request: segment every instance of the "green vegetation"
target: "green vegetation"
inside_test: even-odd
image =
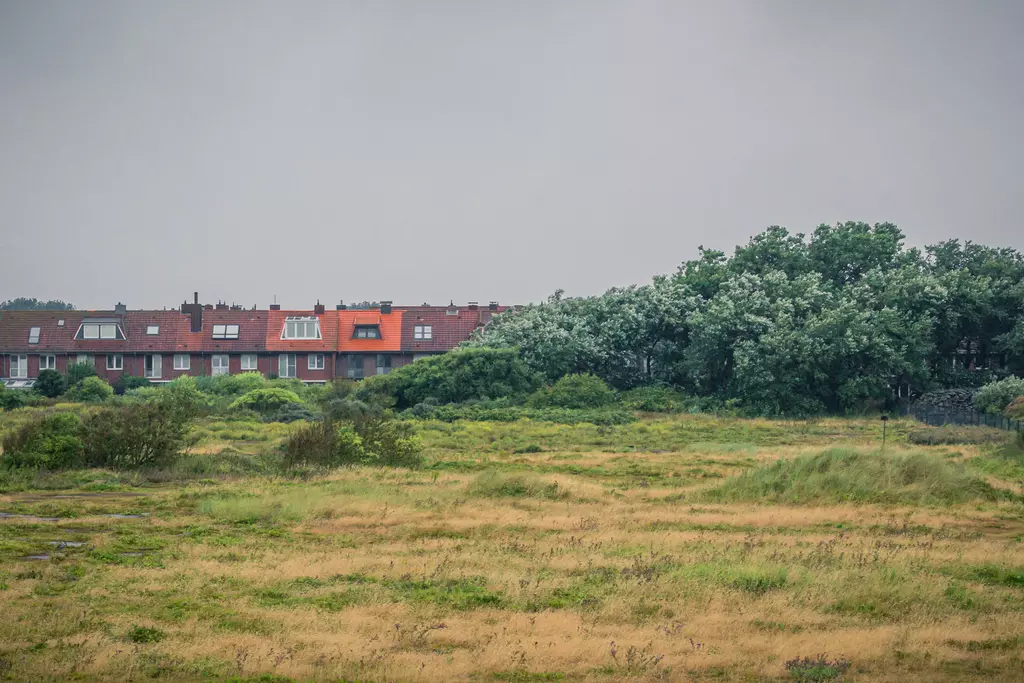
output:
[[[833,503],[845,502],[926,505],[950,505],[976,500],[998,500],[1006,494],[993,488],[961,464],[942,460],[924,452],[872,453],[848,449],[832,448],[816,455],[804,455],[747,471],[707,493],[708,499],[733,502],[744,501],[765,501],[794,504]]]
[[[274,387],[254,389],[247,392],[233,402],[229,407],[234,410],[243,409],[253,410],[262,414],[267,414],[280,411],[284,407],[291,405],[302,405],[302,399],[295,393],[286,389]]]
[[[1004,412],[1005,409],[1019,397],[1024,397],[1024,380],[1013,376],[987,384],[980,388],[974,395],[974,405],[978,410],[995,414]]]
[[[67,387],[67,382],[64,376],[55,370],[46,369],[40,372],[34,384],[33,389],[44,397],[51,398],[56,398],[66,391]]]
[[[71,401],[86,402],[94,402],[98,403],[106,401],[114,395],[114,390],[110,384],[96,376],[88,376],[70,386],[66,393],[66,398]]]
[[[589,373],[567,375],[558,379],[550,388],[540,390],[531,397],[529,401],[530,405],[541,407],[548,406],[573,409],[586,409],[599,408],[611,404],[616,398],[614,391],[610,389],[603,380]]]

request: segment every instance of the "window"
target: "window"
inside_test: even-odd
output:
[[[89,340],[102,339],[107,340],[111,339],[124,340],[125,337],[119,326],[113,322],[108,322],[95,321],[91,322],[83,322],[74,338],[79,339],[85,339]]]
[[[40,355],[39,360],[39,367],[40,371],[49,369],[50,370],[56,370],[56,359],[55,355]]]
[[[321,339],[321,333],[318,317],[287,317],[282,332],[282,339]]]
[[[144,356],[144,375],[146,378],[157,379],[162,376],[162,356],[155,354],[151,354]]]
[[[28,375],[28,366],[27,355],[10,355],[10,377],[14,379],[25,379]]]
[[[212,356],[212,375],[215,376],[226,375],[230,374],[229,365],[229,356],[225,354],[217,354]]]
[[[432,340],[432,326],[428,325],[416,325],[414,328],[414,339],[419,340]]]
[[[28,342],[30,344],[38,344],[40,339],[40,327],[36,326],[30,328]]]
[[[278,374],[280,378],[296,378],[296,354],[281,354],[279,357],[279,372]]]
[[[353,337],[363,339],[376,339],[380,338],[379,326],[356,326],[354,332]]]
[[[363,356],[359,354],[350,354],[347,359],[347,376],[351,379],[362,379],[364,376],[364,363]]]
[[[173,366],[174,370],[182,370],[186,371],[190,370],[190,354],[175,354],[173,360]]]
[[[258,358],[257,354],[242,354],[241,359],[241,371],[258,371]]]
[[[238,339],[239,333],[239,325],[235,324],[219,324],[213,325],[212,332],[212,339]]]
[[[106,370],[123,370],[123,358],[122,354],[106,354]]]
[[[92,356],[85,354],[78,354],[76,358],[76,363],[79,364],[94,365]]]
[[[147,326],[146,335],[158,335],[160,329],[159,325],[152,325]]]
[[[63,319],[58,319],[57,324],[58,327],[64,327],[65,325],[65,320]]]
[[[390,355],[378,354],[376,359],[377,373],[379,375],[390,373],[392,362],[392,358]]]
[[[323,370],[325,366],[325,358],[324,354],[309,354],[307,357],[307,366],[309,370]]]

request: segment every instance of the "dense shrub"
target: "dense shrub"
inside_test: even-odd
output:
[[[667,413],[679,412],[687,409],[691,401],[685,394],[667,386],[647,386],[633,389],[623,392],[620,396],[620,403],[626,408],[642,412]]]
[[[133,469],[151,467],[164,467],[170,465],[184,447],[190,421],[182,419],[184,414],[168,403],[155,401],[150,403],[132,404],[117,408],[105,409],[89,417],[85,422],[83,432],[85,462],[87,466],[117,469]]]
[[[287,439],[283,445],[284,465],[290,468],[298,466],[331,467],[360,464],[364,458],[362,440],[351,426],[326,420],[303,426]]]
[[[289,404],[301,404],[302,400],[296,393],[282,388],[273,387],[269,388],[261,388],[250,391],[234,401],[229,407],[234,410],[247,409],[263,414],[274,412]]]
[[[239,396],[260,388],[267,387],[267,381],[261,373],[257,372],[242,372],[244,373],[214,376],[201,376],[196,378],[198,389],[204,393],[225,396]]]
[[[150,386],[151,382],[145,377],[140,377],[122,373],[117,380],[113,382],[112,386],[116,394],[122,395],[129,391],[145,387]]]
[[[3,442],[3,463],[9,467],[25,467],[45,469],[63,469],[81,465],[84,449],[82,434],[82,421],[76,414],[68,412],[54,412],[35,418],[5,436]]]
[[[615,401],[615,394],[601,378],[588,373],[566,375],[559,379],[548,389],[542,389],[530,397],[530,404],[536,407],[550,406],[575,409],[596,408],[608,405]]]
[[[32,388],[43,396],[49,398],[55,398],[65,392],[67,388],[67,382],[64,376],[55,370],[49,369],[41,370]]]
[[[356,398],[368,403],[375,404],[389,401],[398,409],[405,409],[429,400],[438,404],[457,403],[473,400],[513,396],[525,396],[539,387],[539,376],[529,370],[513,349],[498,349],[473,348],[453,350],[447,353],[423,359],[396,369],[386,375],[378,375],[363,381],[356,392]]]
[[[1005,379],[985,385],[974,394],[974,405],[979,411],[994,413],[1002,413],[1017,397],[1024,396],[1024,380],[1011,375]]]
[[[92,377],[97,375],[95,368],[91,363],[76,363],[69,365],[67,372],[67,382],[69,386],[73,386],[79,383],[88,377]]]
[[[72,401],[87,402],[102,402],[108,399],[114,395],[114,390],[107,382],[95,376],[91,376],[83,379],[79,382],[72,385],[65,394],[67,399]]]
[[[420,453],[421,445],[419,439],[412,434],[412,426],[407,423],[378,416],[372,416],[355,421],[355,432],[361,437],[364,454],[364,464],[380,466],[417,468],[423,463]]]
[[[276,422],[289,423],[297,421],[312,421],[317,419],[317,415],[309,407],[304,404],[296,403],[289,403],[284,405],[272,412],[266,413],[261,416],[264,422]]]
[[[0,409],[7,410],[13,410],[24,406],[26,402],[24,391],[8,389],[4,384],[0,384]]]

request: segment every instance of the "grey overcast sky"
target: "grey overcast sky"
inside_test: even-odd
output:
[[[1024,248],[1024,3],[1020,0],[730,0],[514,1],[0,0],[0,297],[57,297],[87,308],[174,306],[199,289],[202,300],[309,307],[316,301],[392,299],[397,303],[540,300],[557,288],[585,295],[671,271],[701,244],[729,250],[772,223],[807,232],[822,221],[896,221],[917,246],[953,237]]]

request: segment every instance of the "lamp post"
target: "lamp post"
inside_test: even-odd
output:
[[[883,431],[882,450],[884,450],[886,443],[886,435],[887,429],[888,415],[884,414],[880,417],[883,427]]]

